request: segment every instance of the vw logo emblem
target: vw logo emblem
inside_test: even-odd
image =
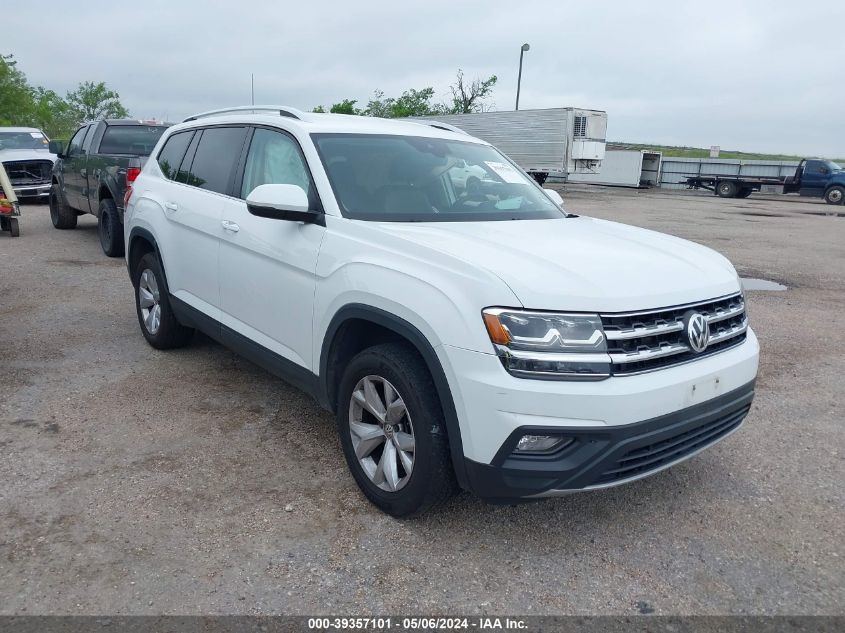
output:
[[[709,327],[705,318],[701,313],[693,312],[687,316],[685,330],[691,349],[698,353],[702,352],[707,348],[709,341]]]

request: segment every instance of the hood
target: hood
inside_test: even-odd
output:
[[[585,217],[572,217],[559,219],[458,223],[378,223],[378,230],[452,256],[493,273],[506,283],[527,309],[611,312],[644,310],[710,299],[739,291],[740,286],[737,274],[728,260],[709,248],[672,236],[612,222]]]
[[[51,153],[47,150],[23,149],[5,149],[0,151],[0,162],[24,161],[31,160],[48,160],[54,163],[57,159],[56,155]]]

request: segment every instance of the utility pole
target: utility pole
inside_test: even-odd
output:
[[[255,105],[254,90],[254,74],[255,73],[251,74],[251,105]]]
[[[519,110],[519,101],[521,81],[522,70],[523,64],[523,57],[524,53],[530,49],[530,45],[526,43],[521,46],[520,53],[519,69],[516,95],[516,99],[515,110]]]

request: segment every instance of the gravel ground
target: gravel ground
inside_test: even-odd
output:
[[[184,350],[161,353],[147,346],[138,329],[131,290],[122,260],[109,260],[100,251],[93,217],[82,218],[77,231],[54,231],[45,206],[24,206],[19,239],[0,233],[0,373],[5,385],[0,409],[0,614],[444,613],[601,614],[842,614],[844,601],[843,458],[845,282],[845,218],[822,215],[834,209],[816,201],[755,196],[743,201],[674,193],[572,187],[564,192],[569,210],[661,230],[703,243],[729,256],[743,275],[778,280],[790,288],[784,292],[749,292],[750,316],[764,349],[757,398],[744,429],[694,459],[648,479],[615,489],[511,507],[489,506],[464,493],[438,512],[413,521],[398,521],[381,514],[360,495],[345,467],[331,417],[304,395],[203,337]]]

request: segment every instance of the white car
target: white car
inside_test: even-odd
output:
[[[750,408],[758,365],[758,341],[749,327],[738,274],[724,257],[703,246],[643,229],[565,213],[555,192],[545,191],[489,143],[434,124],[304,112],[281,106],[245,107],[199,114],[167,130],[128,193],[125,220],[126,261],[134,288],[140,329],[151,345],[162,350],[186,344],[196,328],[313,395],[322,406],[334,412],[348,466],[366,497],[395,517],[418,513],[437,505],[461,487],[491,501],[528,499],[610,486],[642,478],[684,460],[736,431]],[[460,162],[483,166],[488,176],[471,196],[456,190],[447,172]]]
[[[58,156],[48,150],[49,139],[40,129],[27,127],[0,127],[0,161],[4,166],[17,197],[34,197],[46,199],[50,193],[52,168]]]

